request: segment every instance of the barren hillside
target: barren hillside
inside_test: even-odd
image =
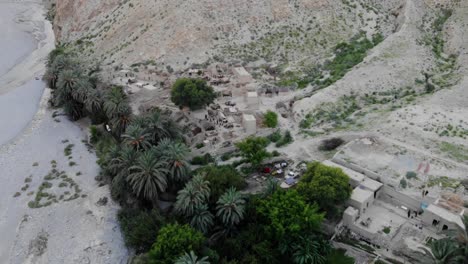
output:
[[[55,22],[56,33],[63,42],[74,42],[82,45],[86,54],[102,60],[107,64],[118,65],[122,63],[129,65],[143,61],[154,60],[158,63],[165,63],[176,69],[185,68],[194,63],[203,63],[211,59],[226,61],[240,60],[246,62],[260,59],[281,63],[309,63],[318,59],[338,42],[346,40],[363,29],[369,36],[378,32],[389,35],[396,29],[398,9],[404,1],[400,0],[382,1],[369,0],[361,1],[319,0],[261,0],[257,1],[245,0],[195,0],[191,1],[183,0],[170,1],[166,0],[151,1],[135,0],[84,0],[78,1],[62,0],[57,2]]]

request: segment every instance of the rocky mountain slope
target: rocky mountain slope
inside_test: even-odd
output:
[[[226,61],[240,60],[244,62],[259,60],[296,64],[313,62],[321,58],[338,42],[346,40],[363,29],[369,36],[378,32],[388,35],[395,31],[398,10],[405,1],[399,0],[380,1],[376,0],[349,1],[335,0],[200,0],[161,0],[155,1],[133,0],[58,0],[56,5],[55,30],[58,37],[62,42],[73,42],[82,46],[85,54],[104,61],[104,64],[118,65],[123,63],[129,65],[140,62],[151,60],[168,65],[175,69],[185,68],[194,63],[203,63],[211,59]]]

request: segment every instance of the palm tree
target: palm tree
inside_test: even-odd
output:
[[[51,51],[48,55],[46,65],[47,67],[51,67],[54,62],[55,61],[57,57],[62,56],[66,54],[66,50],[64,46],[59,44],[60,45],[57,45],[55,49]]]
[[[241,193],[236,191],[232,186],[229,190],[220,197],[217,203],[217,211],[216,215],[221,218],[222,221],[225,226],[233,226],[237,224],[242,220],[244,216],[245,206],[245,201],[242,196]]]
[[[447,238],[443,239],[437,240],[431,242],[429,246],[430,251],[425,248],[422,248],[425,252],[432,256],[435,264],[454,264],[459,262],[463,257],[459,255],[458,249],[453,241]]]
[[[267,197],[271,195],[279,189],[279,185],[277,179],[273,178],[274,177],[269,177],[266,182],[266,185],[262,195],[264,196],[262,197]]]
[[[181,135],[181,129],[175,121],[171,119],[168,115],[163,113],[159,110],[155,110],[147,116],[148,126],[152,134],[152,138],[155,144],[156,144],[161,140],[165,138],[176,139],[182,138]]]
[[[103,115],[102,109],[103,107],[103,101],[100,92],[96,89],[89,89],[87,92],[86,98],[84,102],[86,110],[90,113],[91,113],[91,118],[94,119],[101,117],[102,119]]]
[[[302,236],[299,238],[299,242],[294,243],[292,247],[293,249],[293,262],[297,264],[324,264],[326,261],[326,256],[328,255],[330,247],[326,242],[314,239],[314,236]]]
[[[178,213],[189,217],[193,215],[196,207],[204,203],[207,199],[209,192],[208,182],[203,180],[203,179],[202,176],[195,176],[193,181],[188,182],[184,188],[178,192],[177,199],[175,205],[175,209]],[[201,178],[202,180],[197,180]]]
[[[183,143],[175,142],[167,138],[161,140],[157,148],[159,154],[168,164],[169,176],[171,181],[176,182],[184,182],[188,179],[190,168],[188,161],[186,160],[189,150]]]
[[[150,135],[145,129],[137,125],[131,125],[129,126],[128,126],[124,135],[122,136],[124,140],[124,143],[135,148],[136,150],[147,149],[151,147],[151,145],[148,139]]]
[[[78,74],[76,80],[76,84],[71,93],[74,100],[78,101],[84,104],[86,100],[87,96],[92,89],[93,89],[91,84],[89,81],[88,77]]]
[[[154,142],[154,143],[158,143],[161,139],[168,137],[170,137],[170,134],[166,131],[165,122],[166,124],[165,116],[158,110],[154,110],[156,111],[151,112],[147,118],[150,130],[152,134],[152,138]]]
[[[135,195],[142,198],[156,202],[160,192],[164,192],[167,187],[167,180],[166,176],[168,172],[166,168],[167,166],[166,162],[158,159],[154,151],[145,151],[139,156],[135,165],[130,168],[130,174],[126,177]]]
[[[104,110],[109,118],[111,119],[117,117],[121,114],[126,113],[129,111],[129,106],[128,104],[126,95],[125,95],[120,87],[113,87],[106,95],[105,97]]]
[[[126,178],[130,173],[129,169],[133,166],[134,166],[136,162],[138,157],[138,153],[132,148],[128,147],[123,147],[123,148],[119,150],[119,152],[117,156],[111,159],[107,167],[109,171],[113,174],[117,176],[122,176],[122,178]]]
[[[114,87],[105,95],[104,110],[107,116],[110,120],[111,125],[113,130],[113,133],[118,139],[120,136],[129,124],[131,119],[131,110],[127,100],[126,96],[123,92],[120,87]]]
[[[196,191],[200,193],[203,197],[203,199],[208,200],[210,193],[209,181],[206,181],[204,177],[204,176],[199,174],[199,175],[194,176],[191,181]]]
[[[57,84],[59,76],[62,71],[66,69],[71,69],[71,66],[72,67],[77,63],[70,58],[70,57],[63,54],[60,55],[54,56],[53,57],[53,61],[50,61],[50,66],[47,67],[47,72],[46,70],[45,78],[48,82],[48,84],[50,88],[55,90],[57,88]]]
[[[61,71],[58,77],[57,86],[57,97],[60,103],[63,103],[71,99],[72,99],[72,93],[78,82],[79,77],[77,73],[75,71],[71,70],[64,70],[62,71]]]
[[[190,221],[190,225],[199,231],[205,234],[207,234],[210,229],[213,225],[213,219],[214,217],[212,213],[208,210],[208,206],[205,204],[200,204],[196,206],[193,214]]]
[[[198,259],[198,258],[193,251],[190,251],[190,253],[186,253],[180,257],[176,260],[175,264],[210,264],[209,260],[208,262],[208,257],[204,257],[200,259]]]
[[[138,115],[140,116],[135,116],[132,120],[132,125],[136,125],[146,129],[147,131],[151,130],[149,128],[149,122],[146,116]]]

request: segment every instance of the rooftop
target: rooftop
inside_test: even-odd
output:
[[[258,97],[258,93],[256,92],[247,92],[247,97],[251,97],[250,98],[254,97]]]
[[[370,191],[362,188],[360,187],[356,187],[353,191],[350,199],[361,203],[365,202],[368,199],[373,196],[373,192]]]
[[[434,204],[430,204],[425,210],[426,211],[431,212],[436,215],[437,215],[446,220],[456,224],[461,228],[463,229],[464,225],[461,216],[443,208],[438,206]]]
[[[334,167],[342,169],[342,171],[350,177],[353,181],[358,182],[362,182],[366,177],[362,174],[333,162],[329,160],[326,160],[322,163],[328,166]]]
[[[373,192],[374,192],[383,186],[383,184],[379,182],[369,178],[365,178],[360,184],[360,186]]]
[[[248,114],[244,114],[243,117],[244,120],[249,121],[256,121],[256,118],[252,115]]]
[[[246,71],[244,67],[237,67],[233,69],[234,73],[240,76],[250,76],[250,74]]]

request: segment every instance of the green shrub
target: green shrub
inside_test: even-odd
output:
[[[205,240],[205,238],[202,233],[194,229],[187,225],[181,225],[177,224],[168,224],[159,230],[156,241],[153,245],[149,253],[150,263],[165,264],[173,264],[175,260],[186,252],[194,251],[196,253],[200,252],[202,246]]]
[[[382,231],[386,234],[389,234],[391,231],[391,227],[387,226],[385,227],[384,227]]]
[[[120,227],[126,243],[126,245],[135,249],[137,253],[147,252],[149,250],[156,239],[158,231],[164,223],[164,219],[156,209],[148,212],[137,209],[121,209],[118,214],[118,219],[120,223]]]
[[[276,142],[275,146],[277,147],[281,147],[289,144],[293,142],[294,140],[289,130],[286,130],[283,137],[277,142]]]
[[[280,130],[278,129],[267,137],[271,142],[275,142],[275,143],[279,141],[280,139],[281,141],[282,136]]]
[[[206,145],[203,143],[198,143],[194,146],[198,149],[202,148]]]
[[[200,169],[199,172],[205,175],[205,180],[209,182],[211,193],[210,198],[210,202],[214,204],[219,198],[223,194],[230,188],[233,187],[238,190],[244,189],[247,185],[244,179],[239,173],[233,166],[226,165],[222,166],[217,166],[211,165]]]
[[[272,128],[273,128],[277,127],[278,123],[278,116],[275,112],[268,110],[264,116],[264,123],[267,127]]]
[[[409,179],[409,180],[417,177],[417,173],[412,171],[408,171],[406,174],[406,178]]]
[[[400,181],[400,185],[402,188],[406,188],[407,186],[407,181],[405,179],[401,179]]]
[[[206,165],[210,163],[214,162],[214,158],[208,153],[204,154],[206,155],[201,156],[197,156],[192,159],[191,164],[194,165]]]
[[[90,143],[92,144],[96,144],[102,136],[102,131],[97,128],[96,126],[92,125],[90,127]]]
[[[226,161],[230,159],[231,159],[232,155],[231,157],[231,153],[224,153],[221,157],[222,162],[223,161]]]

